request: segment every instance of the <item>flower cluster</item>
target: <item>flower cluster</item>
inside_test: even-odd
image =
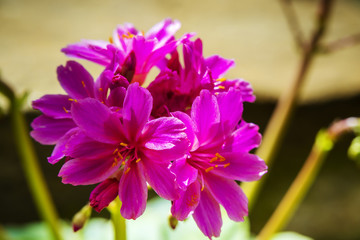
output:
[[[56,145],[48,160],[52,165],[64,158],[64,163],[59,174],[63,183],[75,185],[98,184],[90,194],[90,205],[99,212],[117,197],[122,201],[120,212],[125,219],[136,219],[144,212],[146,205],[148,185],[161,197],[172,201],[171,214],[180,221],[192,215],[200,230],[208,237],[219,236],[222,224],[220,204],[225,208],[230,219],[241,222],[247,214],[247,198],[236,181],[256,181],[268,170],[265,163],[257,156],[248,152],[260,145],[261,137],[255,124],[245,122],[242,118],[243,102],[253,102],[255,98],[249,83],[241,79],[231,80],[224,78],[225,73],[234,65],[234,61],[225,59],[217,55],[204,58],[202,51],[202,43],[200,39],[192,40],[194,34],[186,34],[177,40],[174,36],[181,23],[167,18],[145,33],[139,31],[130,24],[118,26],[108,41],[88,40],[69,45],[61,50],[68,56],[85,59],[104,66],[104,70],[95,81],[82,65],[74,61],[68,61],[66,66],[59,66],[57,70],[58,79],[66,94],[47,95],[33,102],[33,108],[44,113],[33,121],[31,136],[42,144]],[[142,85],[152,67],[158,67],[159,73],[146,89]],[[179,56],[178,46],[182,46],[182,60]]]

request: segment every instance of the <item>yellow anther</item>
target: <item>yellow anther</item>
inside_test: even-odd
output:
[[[103,88],[99,88],[99,91],[103,91]]]
[[[216,168],[219,166],[217,165],[213,166]]]
[[[124,147],[127,147],[128,145],[128,144],[121,142],[120,145]]]
[[[114,44],[113,39],[110,35],[109,40],[109,41],[112,45],[113,42]]]
[[[210,167],[206,169],[205,168],[205,172],[209,172],[215,168],[212,166]]]
[[[223,82],[226,81],[226,78],[220,78],[215,81],[219,82]]]
[[[137,158],[139,159],[136,159],[136,163],[140,162],[141,160],[141,158]]]
[[[63,108],[66,113],[70,113],[69,112],[64,106]]]
[[[225,158],[218,153],[216,153],[215,155],[218,159],[219,157],[220,162],[225,161]]]
[[[120,159],[121,159],[122,161],[123,157],[120,153],[119,151],[117,154]]]
[[[126,174],[130,171],[130,167],[129,167],[125,170],[124,174]]]
[[[122,165],[125,165],[125,161],[122,161]]]
[[[118,153],[118,148],[116,148],[113,152],[114,155],[117,151]]]
[[[123,33],[122,38],[125,38],[129,39],[134,37],[134,35],[129,32],[127,33],[129,34],[124,34]]]
[[[210,163],[214,162],[218,160],[218,157],[213,157],[210,161]]]
[[[228,167],[230,164],[231,163],[226,163],[225,165],[224,163],[224,168]]]
[[[85,88],[86,85],[85,85],[84,81],[81,81],[83,87]]]
[[[112,167],[114,167],[118,164],[118,160],[115,156],[114,161],[112,165]]]
[[[77,100],[75,99],[69,98],[68,100],[70,101],[77,102]]]
[[[224,91],[225,87],[223,86],[218,86],[219,89],[223,89]]]

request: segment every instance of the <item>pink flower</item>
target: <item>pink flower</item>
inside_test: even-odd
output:
[[[132,61],[134,64],[134,74],[127,80],[130,82],[138,82],[142,84],[151,68],[156,65],[165,58],[166,54],[172,52],[183,40],[192,36],[194,34],[187,34],[178,40],[174,39],[174,35],[180,27],[180,22],[169,19],[166,19],[152,27],[146,34],[136,29],[131,23],[126,23],[117,27],[108,41],[98,40],[83,40],[82,42],[71,44],[61,50],[68,56],[85,59],[105,66],[109,65],[115,54],[116,54],[121,68],[125,66],[126,61],[133,52]],[[119,51],[114,52],[114,48]]]
[[[183,44],[183,48],[184,66],[181,66],[178,52],[174,51],[170,59],[162,62],[162,70],[155,80],[151,82],[148,88],[154,97],[154,103],[153,116],[162,116],[166,115],[170,112],[177,111],[187,111],[191,106],[193,101],[200,93],[201,89],[206,89],[214,93],[227,91],[232,87],[239,90],[243,101],[252,102],[256,100],[252,89],[249,83],[241,79],[228,80],[224,78],[226,72],[235,65],[234,61],[223,58],[217,55],[211,56],[207,58],[203,57],[202,41],[198,39],[194,41],[186,40]]]
[[[256,181],[268,170],[266,164],[257,156],[248,152],[260,144],[261,136],[256,125],[242,121],[242,100],[240,91],[230,88],[229,92],[219,93],[216,97],[207,90],[202,90],[199,97],[194,100],[191,111],[191,117],[182,112],[176,112],[172,114],[184,122],[187,127],[186,132],[191,143],[189,156],[175,161],[171,170],[175,173],[177,182],[183,191],[180,198],[174,201],[171,210],[172,214],[179,220],[184,220],[193,212],[193,218],[202,232],[211,239],[212,236],[219,237],[222,223],[219,203],[225,208],[230,219],[242,222],[247,214],[247,199],[240,187],[235,181]]]
[[[77,185],[101,184],[94,190],[90,199],[93,206],[99,211],[108,204],[118,195],[122,202],[121,213],[124,218],[135,219],[141,215],[145,210],[147,195],[147,183],[162,197],[169,200],[175,200],[180,196],[174,180],[176,176],[168,170],[172,160],[183,157],[189,144],[184,132],[185,126],[180,120],[174,117],[164,117],[153,120],[149,120],[152,104],[152,97],[148,91],[134,83],[129,86],[125,96],[123,109],[121,114],[115,111],[111,111],[107,106],[92,98],[83,99],[73,103],[71,109],[74,122],[80,130],[69,139],[64,154],[70,158],[62,167],[59,174],[63,183]],[[118,185],[118,192],[115,190]]]
[[[76,101],[87,98],[94,98],[105,104],[113,110],[121,111],[125,95],[126,89],[129,84],[126,79],[122,79],[120,75],[113,70],[107,69],[103,72],[95,82],[93,78],[87,70],[80,64],[74,61],[68,61],[66,65],[57,67],[57,75],[60,84],[67,94],[54,94],[46,95],[37,100],[32,103],[34,109],[40,110],[43,114],[35,119],[31,125],[33,129],[31,136],[37,141],[43,144],[50,145],[56,145],[51,156],[48,159],[50,163],[54,164],[64,157],[65,144],[69,139],[78,129],[72,118],[71,111],[71,104]]]

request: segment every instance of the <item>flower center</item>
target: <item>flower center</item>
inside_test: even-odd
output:
[[[114,163],[113,161],[112,167],[116,166],[121,160],[121,168],[125,168],[125,174],[129,172],[130,170],[130,163],[133,162],[137,163],[142,160],[141,159],[138,155],[136,147],[128,145],[128,144],[122,142],[118,144],[118,145],[114,151],[113,153],[114,159]]]
[[[224,157],[218,153],[214,154],[202,153],[197,152],[193,152],[192,154],[191,152],[191,157],[189,163],[195,168],[204,170],[207,173],[216,168],[221,167],[225,168],[229,166],[230,164],[228,161],[226,164],[226,160],[225,157]]]

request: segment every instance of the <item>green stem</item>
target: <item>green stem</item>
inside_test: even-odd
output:
[[[332,0],[321,0],[318,14],[317,27],[312,36],[308,44],[305,45],[302,57],[297,74],[289,89],[286,89],[281,96],[268,124],[265,131],[261,145],[256,154],[264,160],[270,169],[270,167],[277,151],[282,142],[283,137],[285,133],[294,109],[298,101],[300,91],[315,55],[317,48],[318,50],[320,39],[324,35],[332,4]],[[249,200],[249,209],[250,211],[255,202],[260,189],[267,177],[263,177],[260,181],[248,183],[243,183],[242,186]]]
[[[46,185],[45,180],[40,169],[36,155],[30,139],[28,133],[27,125],[21,110],[22,100],[17,98],[11,88],[0,79],[0,92],[4,94],[10,101],[10,110],[13,132],[14,133],[16,146],[24,169],[26,178],[39,213],[42,218],[48,225],[52,234],[54,240],[62,240],[59,225],[57,214]]]
[[[121,202],[118,197],[108,206],[108,209],[111,215],[111,219],[113,224],[114,230],[114,240],[126,240],[126,224],[125,219],[121,216],[120,212]]]
[[[359,121],[352,118],[334,123],[327,131],[320,131],[317,136],[311,152],[303,167],[276,209],[264,227],[258,235],[257,239],[262,240],[268,240],[277,232],[281,230],[288,222],[291,218],[311,186],[314,181],[323,162],[329,152],[333,147],[333,145],[340,135],[348,131],[352,130],[357,126],[359,126]]]

